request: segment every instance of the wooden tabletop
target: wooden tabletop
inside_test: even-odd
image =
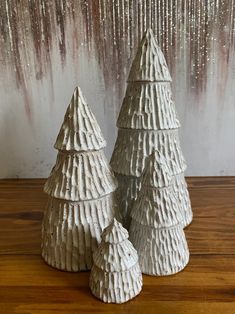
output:
[[[42,191],[43,180],[0,180],[0,313],[83,313],[87,312],[98,313],[153,313],[166,314],[193,313],[220,314],[235,313],[235,177],[230,177],[208,178],[188,178],[194,215],[193,223],[185,230],[191,254],[190,262],[184,271],[173,276],[156,278],[156,277],[144,276],[144,285],[141,294],[133,300],[121,305],[105,304],[93,297],[90,292],[88,285],[89,272],[75,273],[67,273],[56,270],[46,265],[40,257],[40,229],[46,197]]]

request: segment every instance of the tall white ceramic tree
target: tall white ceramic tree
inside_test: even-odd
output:
[[[73,95],[64,118],[64,120],[55,144],[55,148],[59,151],[57,157],[56,163],[45,185],[44,190],[49,196],[44,216],[42,228],[42,255],[45,261],[50,265],[59,269],[69,271],[78,271],[90,269],[93,261],[92,257],[93,253],[101,239],[101,232],[112,220],[115,215],[115,204],[113,192],[116,190],[116,181],[104,154],[103,149],[106,145],[99,126],[93,114],[89,108],[81,92],[80,88],[76,88]]]
[[[180,125],[172,98],[171,85],[171,77],[164,56],[155,39],[152,30],[148,29],[145,33],[139,47],[131,68],[128,80],[128,84],[126,92],[117,122],[118,131],[118,135],[111,160],[111,165],[118,180],[119,186],[117,193],[119,201],[119,205],[123,212],[124,225],[128,228],[130,223],[130,211],[137,196],[140,186],[140,177],[145,166],[146,158],[155,150],[159,150],[166,158],[173,176],[173,188],[184,218],[184,226],[187,226],[192,220],[192,213],[190,201],[184,174],[186,167],[185,161],[180,146],[178,131]]]
[[[123,303],[133,298],[140,293],[142,286],[142,276],[138,260],[138,255],[132,244],[128,239],[128,231],[122,227],[122,226],[115,218],[112,223],[103,231],[101,243],[94,254],[94,262],[90,276],[90,287],[93,294],[98,298],[107,303]]]
[[[139,261],[142,272],[146,274],[159,276],[170,275],[174,274],[182,270],[187,264],[189,260],[189,252],[183,228],[183,217],[179,208],[172,185],[172,180],[171,171],[167,164],[166,159],[156,150],[148,159],[141,181],[141,189],[136,201],[131,212],[130,238],[139,255]]]

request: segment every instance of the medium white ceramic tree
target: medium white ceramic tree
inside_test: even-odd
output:
[[[138,261],[138,256],[136,251],[131,243],[128,239],[128,231],[122,227],[122,226],[115,218],[112,223],[103,231],[101,243],[94,254],[94,262],[90,276],[90,287],[93,295],[105,302],[110,303],[124,303],[138,295],[142,288],[142,276]]]
[[[92,255],[101,239],[102,230],[111,222],[115,214],[115,204],[113,192],[116,190],[116,181],[104,154],[103,149],[106,145],[99,126],[94,116],[88,106],[78,86],[75,90],[65,115],[64,120],[55,144],[55,148],[59,151],[57,157],[56,163],[45,185],[44,190],[49,196],[44,216],[42,228],[42,255],[45,261],[50,265],[59,269],[69,271],[74,271],[89,270],[93,264]]]
[[[147,157],[155,150],[159,150],[166,158],[172,174],[173,187],[179,206],[184,218],[184,226],[187,226],[192,220],[192,213],[190,201],[184,174],[186,167],[185,161],[180,146],[178,131],[180,124],[176,114],[175,106],[172,99],[171,84],[171,77],[164,56],[155,39],[152,30],[148,29],[144,35],[139,47],[131,68],[128,80],[128,84],[126,92],[117,122],[118,131],[118,135],[111,160],[111,165],[118,180],[119,186],[117,193],[124,220],[124,224],[128,229],[130,222],[130,211],[137,196],[140,186],[140,177],[144,169]]]
[[[139,255],[139,261],[142,272],[146,274],[159,276],[170,275],[174,274],[182,270],[187,264],[189,260],[189,252],[183,228],[183,218],[173,189],[171,171],[167,164],[166,159],[158,152],[154,152],[148,159],[141,181],[141,189],[136,201],[131,212],[130,238]]]

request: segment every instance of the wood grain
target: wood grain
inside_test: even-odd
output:
[[[0,180],[0,313],[83,313],[87,312],[100,313],[157,313],[164,314],[195,313],[220,314],[235,313],[235,177],[222,178],[189,178],[188,180],[194,213],[194,222],[187,228],[186,232],[191,254],[190,262],[184,271],[174,276],[158,278],[144,275],[144,285],[142,293],[135,299],[123,305],[110,305],[104,304],[91,295],[88,285],[89,272],[85,272],[74,274],[58,271],[45,264],[40,256],[40,229],[46,197],[42,192],[43,179],[33,180]]]

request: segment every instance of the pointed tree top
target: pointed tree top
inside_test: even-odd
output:
[[[163,188],[169,186],[171,183],[172,176],[171,173],[169,166],[167,165],[167,161],[163,155],[158,151],[154,151],[150,156],[146,164],[145,170],[143,176],[143,185],[148,186],[155,188]]]
[[[71,101],[68,107],[65,115],[64,120],[59,133],[54,147],[59,150],[66,151],[77,151],[98,150],[106,146],[106,143],[104,139],[99,126],[93,114],[89,108],[83,96],[80,88],[76,87],[73,94]]]
[[[174,192],[173,186],[169,186],[168,188],[160,189],[150,189],[143,186],[133,206],[131,211],[131,215],[132,221],[138,222],[140,224],[148,227],[157,228],[168,228],[183,222],[183,218],[179,203]]]
[[[128,81],[148,81],[152,82],[157,81],[172,81],[167,65],[165,58],[159,46],[158,45],[151,28],[146,30],[141,41],[136,55],[132,64],[129,76]]]
[[[121,224],[114,217],[114,219],[109,226],[105,228],[102,234],[102,240],[98,247],[93,256],[94,265],[100,269],[106,272],[118,272],[127,271],[138,263],[138,256],[136,251],[132,244],[128,239],[129,235],[127,230],[123,228]]]
[[[122,226],[123,225],[114,218],[110,225],[104,229],[103,233],[102,234],[102,240],[107,243],[117,244],[129,238],[128,231]]]

